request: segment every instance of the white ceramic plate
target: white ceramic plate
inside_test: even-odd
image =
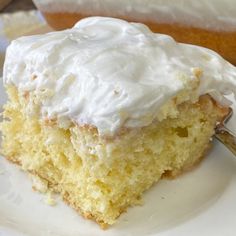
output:
[[[84,219],[73,210],[67,206],[57,197],[57,205],[53,207],[44,203],[45,196],[36,192],[32,192],[31,183],[27,175],[16,166],[8,163],[5,159],[0,157],[0,236],[18,236],[22,235],[39,236],[97,236],[101,235],[110,236],[152,235],[165,236],[175,235],[188,236],[210,235],[219,236],[232,236],[236,235],[236,159],[225,147],[216,141],[214,141],[214,147],[206,159],[196,168],[192,171],[181,176],[174,180],[162,180],[143,195],[145,204],[142,206],[131,208],[119,218],[117,224],[105,231],[101,230],[95,223]],[[3,95],[2,82],[0,85],[0,108],[7,98]],[[230,128],[236,131],[235,116],[233,116],[229,124]]]

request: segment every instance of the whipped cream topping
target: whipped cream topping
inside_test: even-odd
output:
[[[170,0],[115,0],[59,0],[35,0],[36,3],[43,12],[76,12],[82,15],[101,15],[117,17],[121,17],[127,19],[144,22],[173,23],[177,23],[208,29],[228,31],[236,30],[236,7],[235,0],[178,0],[176,1]]]
[[[7,50],[3,76],[4,83],[16,86],[20,92],[30,92],[34,98],[33,103],[37,101],[40,106],[40,114],[42,118],[52,119],[57,118],[63,127],[71,121],[80,124],[88,124],[96,127],[101,135],[112,135],[122,127],[142,127],[148,125],[157,118],[163,106],[179,94],[186,92],[191,95],[192,84],[197,81],[197,86],[195,92],[198,96],[209,93],[220,102],[224,101],[223,94],[236,93],[236,68],[214,52],[202,47],[178,43],[172,38],[166,35],[152,33],[144,24],[130,23],[119,19],[102,17],[90,17],[80,21],[71,29],[40,35],[21,37],[11,43]]]

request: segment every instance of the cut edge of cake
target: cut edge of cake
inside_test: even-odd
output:
[[[178,114],[176,118],[167,118],[160,122],[157,121],[146,127],[130,129],[125,129],[119,134],[111,138],[100,136],[96,128],[87,125],[83,126],[74,125],[68,129],[58,128],[56,121],[43,121],[35,117],[28,116],[26,111],[28,96],[22,96],[13,85],[7,89],[10,100],[5,107],[4,116],[4,121],[0,126],[3,135],[2,150],[4,156],[11,161],[18,164],[21,168],[45,182],[49,190],[60,193],[65,202],[70,205],[86,218],[95,220],[103,229],[114,223],[117,217],[130,206],[140,204],[141,195],[162,177],[174,177],[195,166],[203,157],[209,146],[216,122],[222,119],[228,113],[228,108],[219,106],[209,95],[201,96],[198,102],[185,102],[177,106]]]

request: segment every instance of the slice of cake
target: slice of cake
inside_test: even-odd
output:
[[[229,102],[223,96],[232,92],[236,93],[236,68],[212,51],[201,47],[176,43],[171,37],[153,33],[144,25],[111,18],[93,17],[82,20],[71,29],[40,35],[19,38],[11,43],[7,50],[3,77],[9,100],[4,109],[4,120],[1,124],[3,139],[1,150],[7,159],[20,165],[26,171],[40,179],[49,190],[60,193],[64,200],[87,218],[95,219],[102,227],[113,224],[118,216],[130,206],[140,203],[141,194],[165,175],[174,176],[191,167],[201,159],[209,146],[216,122],[222,119],[228,112]]]

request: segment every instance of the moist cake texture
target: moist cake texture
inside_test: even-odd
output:
[[[13,41],[7,50],[4,68],[4,82],[9,98],[4,108],[4,120],[0,125],[3,138],[1,150],[5,157],[18,164],[24,169],[41,180],[47,188],[60,193],[64,200],[84,216],[95,220],[103,227],[113,224],[118,216],[130,206],[139,204],[143,192],[149,188],[164,175],[174,176],[191,167],[201,159],[209,146],[216,122],[221,120],[227,113],[230,103],[223,95],[236,92],[236,68],[214,52],[205,48],[177,43],[169,36],[153,33],[143,25],[112,18],[98,17],[91,17],[78,22],[72,29],[41,35],[23,37]]]

